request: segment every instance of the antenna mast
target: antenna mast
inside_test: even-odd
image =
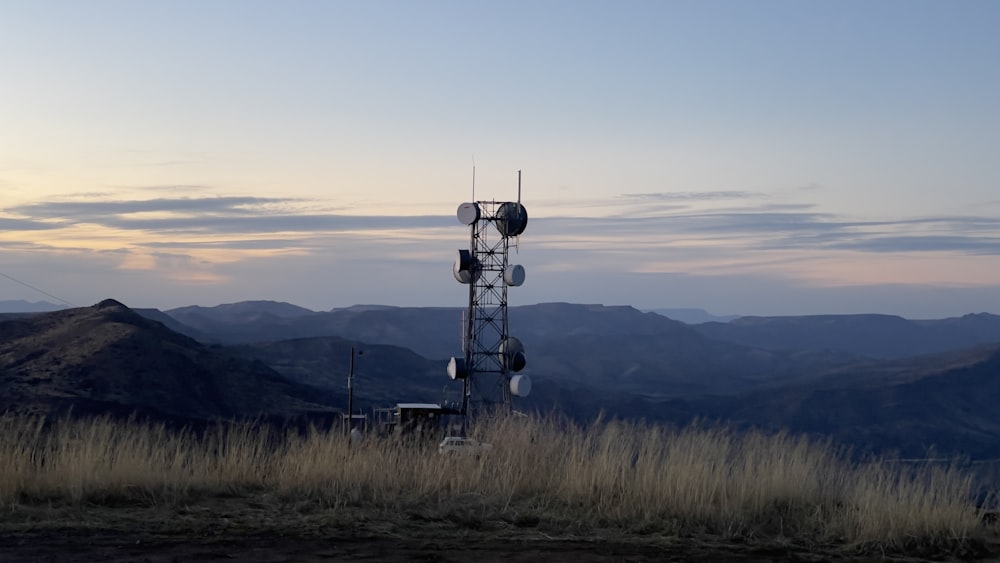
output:
[[[525,375],[514,375],[525,367],[524,347],[520,341],[509,334],[508,313],[508,288],[522,285],[526,274],[522,266],[509,264],[508,260],[511,243],[517,244],[518,237],[525,229],[528,219],[527,212],[521,202],[521,172],[518,170],[518,198],[516,202],[476,201],[460,204],[457,214],[460,223],[470,226],[470,245],[468,250],[460,249],[453,268],[454,277],[461,283],[469,285],[469,301],[467,315],[463,315],[463,356],[450,358],[447,371],[451,378],[464,381],[462,412],[467,418],[492,410],[511,412],[511,396],[527,396],[531,388],[531,380]]]

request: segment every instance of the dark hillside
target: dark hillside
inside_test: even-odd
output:
[[[346,393],[352,347],[356,349],[354,387],[356,404],[360,407],[373,406],[390,406],[398,402],[421,402],[438,403],[445,400],[461,401],[462,384],[448,379],[444,362],[428,360],[407,349],[395,346],[362,344],[337,337],[318,337],[287,340],[249,345],[237,345],[229,348],[233,353],[262,361],[289,379],[317,387]]]
[[[136,308],[132,310],[136,313],[146,318],[160,323],[169,329],[180,334],[188,336],[202,342],[209,342],[212,340],[203,333],[179,321],[173,317],[157,309]]]
[[[409,348],[426,357],[448,358],[458,344],[461,313],[461,309],[437,308],[355,307],[319,313],[306,310],[300,314],[273,314],[275,304],[268,302],[249,302],[209,308],[189,307],[164,312],[189,328],[189,334],[196,334],[203,341],[230,345],[269,342],[293,339],[334,336],[374,344],[394,345]],[[241,305],[238,316],[231,312],[237,305]]]
[[[722,341],[769,350],[827,350],[885,359],[903,358],[967,348],[981,344],[1000,343],[1000,316],[983,313],[948,319],[911,321],[900,317],[884,315],[825,315],[782,317],[742,317],[725,323],[713,322],[696,325],[691,327],[706,337]]]
[[[832,369],[855,363],[855,358],[821,352],[778,352],[755,349],[710,340],[692,331],[680,331],[664,334],[636,334],[615,336],[594,334],[583,334],[544,338],[523,338],[528,353],[530,373],[556,381],[573,381],[596,389],[613,390],[655,397],[692,397],[709,394],[735,394],[761,387],[771,387],[818,378]]]
[[[621,393],[638,392],[661,396],[676,396],[721,392],[734,393],[762,385],[771,385],[801,378],[817,377],[829,369],[857,360],[847,355],[824,352],[780,352],[759,350],[709,339],[689,326],[654,313],[644,313],[632,307],[552,303],[510,308],[510,331],[525,343],[530,376],[546,380],[577,383],[588,387]],[[179,316],[195,329],[207,332],[214,341],[230,343],[258,343],[306,338],[334,336],[354,341],[408,348],[424,357],[442,361],[461,352],[461,308],[409,308],[364,306],[286,319],[269,319],[251,323],[231,323],[226,315],[213,309],[199,310],[199,317]]]
[[[980,459],[1000,457],[1000,409],[995,408],[1000,397],[1000,346],[994,345],[964,351],[903,361],[874,363],[830,376],[815,383],[751,393],[738,398],[719,398],[711,403],[705,401],[699,410],[736,421],[771,428],[781,428],[827,436],[862,449],[898,452],[905,457],[948,456],[958,454]]]
[[[47,413],[71,408],[80,415],[92,410],[115,412],[137,411],[141,414],[179,418],[202,419],[259,416],[293,416],[314,411],[331,411],[325,396],[314,389],[290,382],[262,363],[247,361],[174,332],[159,323],[141,316],[114,300],[106,300],[92,307],[70,309],[0,322],[0,411]]]
[[[267,302],[248,302],[209,308],[191,307],[169,310],[165,313],[214,342],[230,344],[260,342],[324,336],[337,336],[355,341],[400,346],[410,349],[427,358],[445,359],[460,352],[463,308],[358,306],[321,313],[306,313],[279,317],[269,313],[275,304]],[[636,334],[692,333],[684,324],[653,313],[643,313],[631,307],[556,303],[511,307],[510,312],[511,333],[524,340],[539,337],[588,334],[614,336]],[[238,305],[241,315],[234,315],[231,310]]]
[[[352,346],[360,353],[355,356],[355,408],[388,407],[400,402],[461,403],[462,384],[449,379],[445,371],[446,364],[440,360],[429,360],[401,347],[356,343],[336,337],[317,337],[229,347],[234,354],[263,361],[289,379],[331,391],[345,393]],[[659,418],[661,412],[657,405],[648,403],[644,397],[610,387],[596,389],[580,382],[544,377],[535,381],[535,386],[529,398],[514,398],[514,408],[521,411],[550,413],[555,410],[582,421],[590,421],[602,412],[618,416]],[[672,410],[669,414],[675,420],[678,413]]]
[[[170,315],[181,320],[187,317],[193,318],[197,317],[213,319],[217,322],[231,323],[253,322],[271,319],[291,319],[314,314],[314,311],[288,303],[262,300],[217,305],[212,307],[188,306],[170,310]]]

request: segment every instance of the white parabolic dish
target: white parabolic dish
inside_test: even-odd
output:
[[[521,397],[525,397],[529,395],[532,388],[532,383],[530,377],[526,375],[515,375],[510,380],[510,390],[512,394]]]
[[[506,269],[502,275],[507,286],[517,287],[522,285],[525,280],[525,270],[523,266],[519,265],[515,265]]]
[[[459,206],[457,212],[457,217],[460,223],[467,225],[471,225],[477,222],[481,216],[481,212],[477,203],[472,202],[470,203],[464,203]]]

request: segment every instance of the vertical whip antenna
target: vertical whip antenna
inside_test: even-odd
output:
[[[517,202],[519,206],[521,202],[521,170],[518,170],[518,195]],[[519,252],[519,235],[517,235],[514,242],[515,252]]]
[[[468,349],[467,344],[466,323],[466,312],[463,308],[461,316],[461,332],[460,336],[461,340],[461,344],[463,353],[466,353]]]

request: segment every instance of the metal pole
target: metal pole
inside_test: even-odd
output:
[[[346,432],[349,437],[353,426],[353,389],[354,367],[355,348],[352,346],[351,351],[348,384],[349,395],[348,406],[348,422]]]

